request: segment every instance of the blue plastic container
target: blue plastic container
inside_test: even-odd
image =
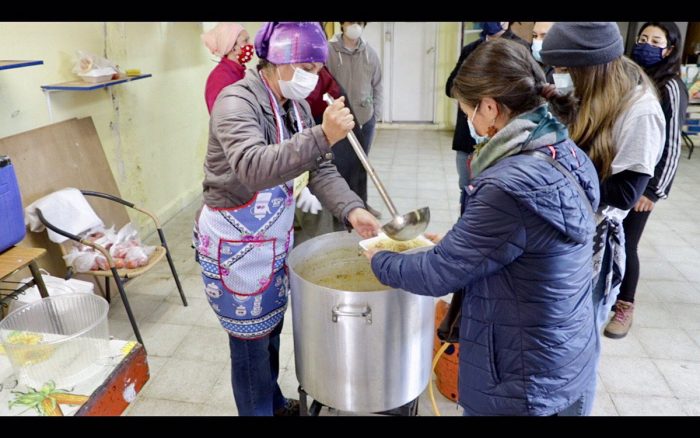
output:
[[[22,200],[13,166],[8,156],[0,155],[0,252],[2,252],[19,242],[25,237],[26,230],[24,220]]]

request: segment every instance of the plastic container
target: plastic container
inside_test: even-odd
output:
[[[390,238],[385,233],[380,233],[375,237],[360,241],[359,244],[362,249],[367,250],[374,248],[382,250],[384,249],[396,252],[404,252],[415,248],[434,245],[429,239],[421,235],[409,241],[397,241]]]
[[[109,335],[108,324],[108,315],[109,305],[105,299],[96,295],[78,293],[45,298],[15,310],[0,322],[0,339],[20,383],[38,388],[52,380],[58,387],[68,387],[90,377],[104,369],[108,352]]]
[[[26,230],[24,222],[24,214],[21,197],[14,169],[10,159],[4,155],[0,155],[0,231],[0,252],[2,252],[19,242],[25,237]]]
[[[100,68],[91,70],[87,73],[79,74],[83,81],[91,83],[98,83],[105,82],[111,80],[113,76],[117,73],[114,69],[110,68]]]

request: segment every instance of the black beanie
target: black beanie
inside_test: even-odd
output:
[[[560,67],[575,67],[604,64],[609,62],[623,55],[624,50],[622,37],[616,22],[556,22],[549,31],[546,36],[540,53],[543,64]]]

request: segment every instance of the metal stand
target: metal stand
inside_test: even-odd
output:
[[[319,416],[320,412],[323,407],[329,407],[315,400],[309,406],[307,399],[308,394],[305,391],[300,384],[298,388],[300,404],[300,416]],[[418,409],[419,397],[402,406],[386,411],[373,413],[376,414],[394,416],[418,416]]]

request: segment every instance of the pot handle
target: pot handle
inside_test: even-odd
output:
[[[366,304],[363,308],[358,308],[357,306],[341,305],[334,306],[332,310],[332,321],[336,323],[338,322],[338,316],[357,317],[361,317],[366,319],[367,324],[371,324],[372,322],[371,308]]]

